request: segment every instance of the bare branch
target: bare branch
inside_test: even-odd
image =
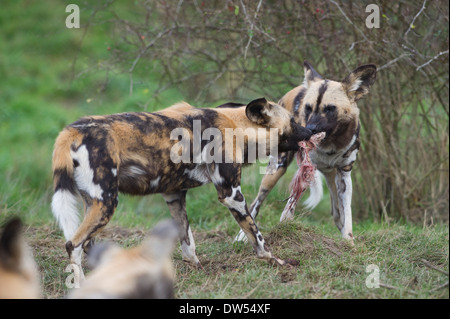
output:
[[[449,273],[431,264],[431,263],[424,259],[421,259],[422,263],[427,267],[429,268],[437,271],[444,274],[444,275],[449,276]]]
[[[390,284],[379,283],[379,286],[385,288],[394,290],[401,289],[401,288],[389,285]],[[405,289],[407,290],[404,290],[408,293],[416,295],[417,293],[417,292]]]
[[[399,60],[405,57],[410,56],[411,56],[411,54],[403,53],[403,54],[396,58],[392,60],[378,68],[377,67],[377,71],[383,70],[384,69],[395,63]]]
[[[441,56],[449,53],[449,50],[448,50],[441,52],[431,59],[425,63],[416,68],[416,71],[418,71],[422,68],[426,66]]]
[[[434,292],[449,286],[449,281],[447,281],[447,282],[437,287],[432,289],[431,291]]]
[[[364,39],[368,42],[370,42],[363,32],[359,29],[345,13],[338,3],[332,0],[330,0],[328,1],[332,3],[336,6],[337,6],[342,15],[346,18],[347,21],[357,29]]]

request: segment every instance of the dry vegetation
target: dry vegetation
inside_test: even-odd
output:
[[[322,235],[318,228],[306,226],[297,221],[279,224],[266,234],[267,241],[275,254],[282,258],[293,258],[300,262],[299,266],[291,268],[278,268],[256,259],[250,245],[233,243],[232,236],[221,230],[194,231],[197,245],[197,250],[203,269],[194,268],[181,260],[181,250],[177,249],[174,256],[177,277],[175,285],[176,298],[375,298],[448,298],[448,289],[444,285],[448,278],[448,241],[448,227],[426,228],[420,230],[399,225],[378,225],[361,232],[355,247],[351,247],[337,235],[332,237]],[[63,248],[64,242],[59,231],[52,226],[29,227],[25,233],[35,255],[40,270],[45,298],[63,298],[67,292],[65,281],[71,272],[64,272],[64,267],[67,257]],[[133,247],[139,244],[146,234],[144,228],[125,228],[118,226],[109,226],[96,240],[101,241],[112,240],[124,247]],[[381,287],[377,289],[369,289],[364,285],[368,274],[365,267],[370,264],[377,264],[381,270]]]
[[[235,222],[224,207],[217,204],[217,196],[213,185],[191,191],[188,197],[188,212],[197,245],[197,252],[205,270],[193,269],[181,261],[179,248],[173,257],[177,269],[176,298],[449,298],[448,273],[449,239],[448,216],[449,170],[448,1],[378,1],[381,17],[381,29],[367,29],[365,25],[367,1],[194,0],[80,1],[82,29],[74,30],[64,28],[65,2],[50,0],[47,5],[34,1],[6,1],[0,12],[0,69],[4,75],[0,80],[0,177],[0,225],[12,215],[19,215],[29,227],[25,232],[40,269],[45,298],[62,298],[65,294],[67,257],[62,233],[58,230],[50,210],[51,190],[51,156],[54,139],[64,126],[87,114],[159,110],[182,98],[197,106],[214,106],[228,101],[245,102],[262,95],[275,100],[303,80],[303,60],[308,60],[326,77],[339,80],[361,63],[376,63],[379,68],[378,78],[368,98],[359,102],[362,124],[362,148],[354,172],[355,248],[350,248],[342,241],[329,216],[329,202],[324,200],[314,212],[291,223],[277,224],[288,193],[289,180],[295,171],[294,165],[269,196],[256,222],[276,255],[301,261],[299,267],[289,269],[275,268],[255,258],[250,246],[232,242],[238,230]],[[136,246],[155,222],[169,216],[166,203],[157,195],[143,198],[121,197],[118,209],[111,223],[98,240],[113,240],[126,247]],[[247,169],[243,178],[243,191],[249,202],[256,196],[261,176]],[[382,287],[373,291],[365,286],[366,268],[370,263],[380,266]]]
[[[141,105],[145,110],[158,99],[160,94],[168,88],[177,87],[190,102],[210,103],[219,99],[245,101],[263,95],[275,100],[302,81],[304,59],[309,61],[327,78],[339,80],[360,64],[373,63],[378,66],[378,77],[369,97],[360,103],[362,126],[362,148],[354,176],[356,177],[354,211],[358,217],[401,218],[414,222],[448,220],[449,190],[449,137],[449,82],[448,19],[449,5],[447,1],[379,1],[380,15],[380,28],[368,29],[365,23],[369,14],[365,9],[372,1],[248,1],[244,0],[212,1],[146,1],[142,0],[125,10],[116,8],[113,1],[104,1],[95,8],[88,24],[114,23],[110,58],[103,62],[100,68],[128,74],[130,94],[144,83],[132,79],[155,71],[160,72],[159,86],[151,97]],[[104,19],[106,12],[113,18]]]

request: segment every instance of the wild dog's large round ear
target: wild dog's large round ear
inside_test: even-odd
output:
[[[308,61],[304,61],[304,80],[302,84],[304,86],[307,88],[311,85],[311,83],[318,81],[323,80],[322,76],[314,69]]]
[[[246,107],[246,115],[250,121],[251,121],[260,125],[265,125],[269,123],[270,121],[271,116],[270,115],[271,105],[265,98],[261,98],[251,101]]]
[[[7,224],[5,225],[0,238],[0,263],[4,267],[11,270],[17,270],[20,266],[21,259],[23,251],[23,246],[21,230],[22,230],[22,223],[19,218],[15,217],[7,222]]]
[[[373,64],[366,65],[362,65],[349,74],[342,82],[343,87],[349,97],[351,101],[356,101],[366,95],[369,91],[370,86],[375,82],[376,77],[377,67]]]

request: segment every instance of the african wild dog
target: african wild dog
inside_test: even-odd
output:
[[[278,103],[284,107],[292,113],[296,121],[310,130],[314,133],[326,132],[326,136],[316,150],[310,152],[311,159],[318,169],[315,176],[315,182],[311,185],[310,196],[305,203],[307,208],[312,209],[319,203],[323,194],[321,177],[319,171],[324,175],[330,194],[332,206],[331,213],[335,223],[344,238],[349,239],[353,245],[352,217],[351,208],[352,191],[351,170],[356,159],[360,144],[359,131],[360,133],[359,111],[356,102],[369,92],[369,87],[374,83],[376,76],[376,66],[371,64],[358,67],[340,82],[324,79],[317,73],[309,63],[305,61],[304,66],[305,77],[303,84],[293,89],[283,96]],[[280,178],[284,175],[288,166],[294,157],[294,152],[279,153],[277,171],[273,174],[264,176],[257,196],[250,207],[250,211],[253,218],[257,216],[262,203]],[[289,211],[285,208],[279,220],[292,219],[295,211]],[[245,240],[241,231],[235,240]]]
[[[311,131],[296,123],[288,110],[263,98],[240,106],[214,108],[196,108],[184,102],[155,113],[127,113],[103,116],[92,116],[83,118],[67,126],[56,139],[53,156],[54,195],[52,201],[52,211],[64,233],[66,240],[66,249],[73,264],[81,265],[82,249],[87,250],[91,239],[109,222],[118,203],[118,192],[136,195],[161,193],[169,207],[170,213],[180,228],[180,238],[183,260],[199,265],[195,250],[195,244],[186,214],[186,194],[189,189],[212,182],[217,190],[219,201],[228,208],[253,246],[258,257],[280,264],[287,263],[272,255],[248,210],[240,185],[242,163],[224,160],[239,154],[248,156],[247,145],[257,143],[256,139],[270,139],[269,130],[276,128],[279,137],[278,150],[284,152],[298,149],[298,141],[310,139]],[[232,149],[233,154],[226,154],[226,147],[220,149],[222,161],[193,163],[193,157],[188,163],[171,161],[171,150],[178,141],[171,139],[171,131],[181,128],[185,129],[189,139],[193,140],[194,123],[200,120],[202,133],[209,128],[217,128],[223,133],[227,128],[242,129],[262,129],[265,134],[252,136],[235,136],[245,140],[243,145],[236,143]],[[79,194],[85,202],[85,216],[80,226],[78,221],[77,200]],[[201,147],[203,152],[206,145],[203,140]],[[270,143],[266,144],[268,154]]]
[[[39,276],[36,263],[33,259],[30,249],[24,241],[22,233],[22,224],[21,220],[17,218],[13,218],[6,223],[0,235],[0,299],[36,299],[41,297],[41,289],[39,281]]]
[[[103,243],[93,246],[88,257],[88,263],[94,270],[87,275],[86,280],[82,282],[79,289],[74,289],[69,293],[68,298],[77,299],[103,299],[107,298],[136,299],[161,299],[174,298],[174,287],[175,271],[172,263],[171,256],[178,234],[178,229],[174,222],[165,220],[158,223],[150,232],[148,237],[137,247],[129,249],[123,249],[111,243]]]

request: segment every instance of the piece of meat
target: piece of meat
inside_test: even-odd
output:
[[[302,195],[304,191],[308,188],[314,179],[316,167],[310,160],[309,152],[317,147],[318,144],[322,141],[325,136],[325,132],[321,132],[311,136],[310,141],[302,141],[298,143],[300,147],[296,155],[297,159],[297,163],[299,167],[291,183],[290,187],[291,193],[289,198],[295,200],[290,200],[290,203],[288,209],[293,209]]]

